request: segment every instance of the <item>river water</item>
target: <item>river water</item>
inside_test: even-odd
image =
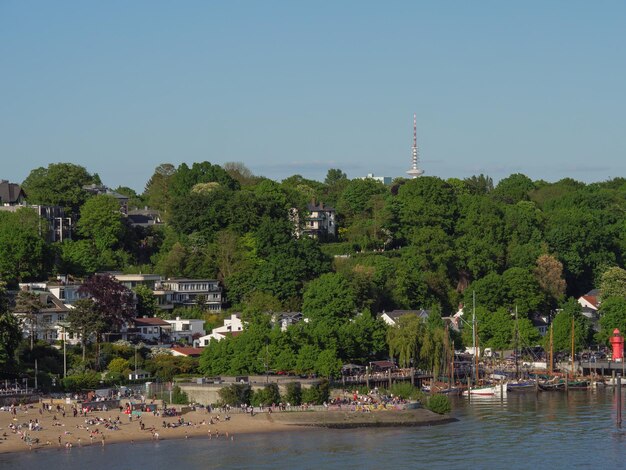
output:
[[[446,469],[455,468],[490,469],[513,468],[517,469],[568,468],[626,468],[626,425],[623,431],[615,427],[616,414],[615,397],[611,389],[593,391],[550,392],[509,395],[505,399],[477,398],[471,401],[459,398],[454,401],[453,417],[458,418],[457,422],[430,427],[341,430],[320,430],[301,432],[240,436],[233,442],[201,439],[177,440],[76,448],[69,450],[57,449],[0,456],[0,469],[55,469],[124,470],[147,469],[191,470],[212,468],[245,469],[363,469],[410,468]],[[626,389],[622,401],[626,405]]]

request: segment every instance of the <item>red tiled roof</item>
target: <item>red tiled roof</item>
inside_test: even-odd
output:
[[[193,356],[191,357],[199,356],[202,354],[203,350],[202,348],[182,347],[173,347],[175,348],[171,348],[171,350],[183,355],[188,356]]]
[[[599,304],[597,296],[585,295],[584,294],[583,299],[584,299],[596,308],[598,308]]]

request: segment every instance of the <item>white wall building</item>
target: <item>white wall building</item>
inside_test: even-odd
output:
[[[174,320],[168,319],[164,320],[171,325],[170,338],[174,341],[184,340],[191,345],[195,337],[201,337],[206,335],[206,331],[204,329],[204,320],[196,319],[182,319],[177,316]]]
[[[224,325],[220,327],[214,328],[210,334],[201,337],[194,342],[200,347],[208,346],[211,340],[221,341],[228,336],[236,336],[242,332],[244,325],[239,316],[239,314],[232,314],[230,318],[224,320]]]
[[[155,292],[160,308],[170,309],[176,306],[184,306],[199,305],[208,310],[215,312],[221,312],[223,303],[222,290],[218,280],[207,279],[168,279],[157,283]]]

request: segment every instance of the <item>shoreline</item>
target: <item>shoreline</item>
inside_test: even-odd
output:
[[[118,410],[103,412],[90,412],[87,417],[68,414],[64,419],[60,413],[45,411],[41,414],[38,408],[32,408],[27,411],[18,411],[16,419],[8,412],[0,412],[0,455],[6,454],[52,450],[70,450],[76,447],[103,446],[101,437],[104,433],[104,447],[113,444],[131,444],[156,440],[164,440],[198,438],[225,441],[235,440],[241,435],[285,432],[290,431],[303,432],[325,429],[349,429],[379,427],[407,427],[439,425],[458,421],[447,415],[438,415],[424,409],[405,411],[377,411],[369,413],[349,411],[295,411],[249,414],[233,413],[228,421],[222,419],[210,425],[210,419],[221,414],[214,412],[210,414],[205,411],[193,411],[182,415],[183,420],[193,424],[183,426],[164,428],[162,422],[175,423],[180,418],[157,416],[144,412],[140,419],[146,429],[141,430],[139,419],[134,417],[131,422],[126,414],[120,414]],[[30,446],[8,427],[12,424],[27,424],[36,418],[43,428],[38,431],[25,431],[33,438],[38,438],[39,442]],[[102,419],[117,420],[118,416],[121,422],[118,430],[105,429],[103,424],[86,425],[85,420]],[[92,440],[89,434],[93,431],[98,433]]]

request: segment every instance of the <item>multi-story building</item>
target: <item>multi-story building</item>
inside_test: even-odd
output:
[[[211,340],[220,341],[229,336],[233,337],[238,335],[243,331],[244,325],[239,314],[232,314],[230,318],[224,320],[223,326],[214,328],[210,334],[201,337],[196,340],[195,344],[200,347],[208,346]]]
[[[61,330],[64,330],[63,322],[65,322],[70,309],[63,302],[50,292],[45,289],[45,284],[35,283],[28,284],[20,284],[20,289],[29,291],[36,295],[40,305],[36,312],[30,313],[14,308],[13,313],[19,321],[24,338],[31,338],[51,342],[61,339]]]
[[[176,319],[167,319],[165,320],[171,327],[169,334],[172,341],[183,341],[191,345],[195,339],[206,335],[206,331],[204,329],[204,320],[196,319],[181,319],[180,317],[176,317]]]
[[[111,275],[115,280],[129,289],[132,290],[140,285],[144,285],[152,290],[156,290],[157,286],[162,280],[162,276],[155,274],[124,274],[116,272],[111,273]]]
[[[307,204],[307,211],[308,213],[304,221],[303,233],[313,238],[333,238],[337,236],[336,213],[334,208],[327,206],[323,203],[316,204],[315,202]]]
[[[176,306],[188,306],[197,305],[212,311],[217,312],[221,311],[223,302],[222,289],[218,281],[209,279],[166,279],[157,284],[155,291],[160,308],[170,309]]]

